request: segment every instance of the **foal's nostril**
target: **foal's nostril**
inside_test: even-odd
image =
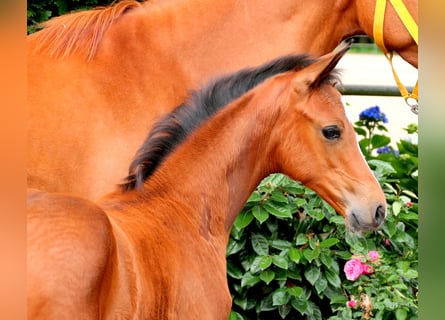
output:
[[[383,222],[385,218],[386,212],[385,208],[383,206],[379,205],[376,210],[375,217],[375,222],[378,226],[379,225]]]

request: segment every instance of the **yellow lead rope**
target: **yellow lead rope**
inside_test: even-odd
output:
[[[402,96],[415,114],[418,114],[418,80],[416,83],[411,94],[401,82],[396,72],[392,62],[393,54],[392,52],[388,52],[384,44],[383,35],[383,30],[386,5],[387,0],[376,0],[376,5],[374,19],[373,33],[375,42],[380,49],[381,49],[388,60],[391,66],[394,78]],[[416,43],[418,45],[418,26],[401,0],[390,0],[399,17]],[[411,102],[414,98],[415,102]]]

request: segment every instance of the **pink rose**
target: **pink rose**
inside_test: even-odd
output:
[[[372,274],[374,271],[372,267],[373,266],[368,265],[364,263],[362,263],[362,274]]]
[[[358,303],[354,300],[352,299],[348,301],[348,305],[350,308],[354,308],[357,304]]]
[[[362,264],[361,260],[357,258],[350,259],[352,260],[347,261],[344,267],[344,271],[348,280],[350,280],[354,281],[362,274],[363,270]]]
[[[376,262],[379,258],[379,253],[376,251],[373,250],[368,253],[368,257],[369,257],[371,262]]]

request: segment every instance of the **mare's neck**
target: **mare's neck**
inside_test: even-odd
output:
[[[165,32],[166,36],[162,37],[162,41],[170,41],[163,45],[163,49],[170,49],[173,60],[177,59],[182,65],[185,77],[193,84],[205,83],[212,76],[235,71],[244,66],[255,66],[282,55],[293,53],[309,53],[320,55],[330,52],[345,36],[361,32],[357,22],[353,17],[355,13],[349,1],[341,1],[329,6],[322,5],[317,1],[306,1],[284,0],[277,1],[261,0],[250,1],[228,0],[219,1],[201,0],[192,0],[188,1],[156,1],[151,8],[153,22],[152,27],[156,28],[156,33]]]

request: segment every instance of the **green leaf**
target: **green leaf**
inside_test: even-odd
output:
[[[254,218],[251,212],[249,211],[242,211],[235,220],[234,222],[234,226],[238,229],[242,229],[249,225],[253,220]]]
[[[267,270],[262,272],[261,271],[259,278],[263,281],[268,285],[269,285],[271,281],[275,278],[275,273],[272,271]]]
[[[275,306],[283,305],[288,303],[290,299],[290,296],[287,291],[286,288],[279,288],[274,292],[272,296],[273,304]]]
[[[329,250],[326,249],[322,251],[320,255],[320,260],[326,267],[331,268],[331,267],[333,263],[333,259]]]
[[[392,211],[395,216],[397,216],[400,212],[401,209],[403,205],[403,202],[401,201],[394,201],[392,204]]]
[[[392,167],[390,163],[383,161],[375,159],[367,161],[369,162],[367,163],[375,167],[377,172],[378,171],[385,175],[393,173],[396,173],[396,170]]]
[[[367,148],[370,144],[370,140],[368,138],[364,138],[359,141],[359,144],[360,148],[365,155],[366,155]]]
[[[319,242],[319,241],[317,237],[315,237],[309,240],[309,247],[314,250],[317,246],[318,248]]]
[[[317,280],[320,276],[321,272],[320,269],[314,266],[310,266],[305,272],[304,274],[306,279],[312,284],[310,285],[314,285]]]
[[[307,243],[308,241],[308,240],[305,234],[301,233],[297,235],[296,242],[296,246],[303,245]]]
[[[413,238],[408,233],[399,230],[396,233],[391,239],[393,243],[397,243],[397,242],[401,243],[405,243],[407,245],[411,248],[415,248],[416,246]]]
[[[304,257],[310,262],[317,258],[319,258],[318,257],[320,253],[320,249],[321,248],[317,247],[313,250],[312,250],[308,248],[304,249],[303,252]]]
[[[261,300],[259,307],[259,311],[269,311],[277,309],[275,308],[277,307],[273,306],[273,299],[272,301],[273,292]]]
[[[374,134],[371,139],[371,141],[373,148],[377,148],[385,146],[389,144],[391,140],[389,137],[383,135],[375,134]]]
[[[59,12],[60,14],[64,14],[64,13],[68,12],[68,10],[67,1],[56,0],[55,2],[56,4],[59,8]]]
[[[325,216],[322,210],[318,208],[316,208],[312,210],[308,210],[308,215],[313,218],[317,221],[321,221]]]
[[[287,270],[288,268],[288,261],[285,257],[277,255],[275,255],[271,258],[273,259],[273,264],[279,267],[280,268]]]
[[[400,260],[402,261],[397,261],[396,266],[402,270],[404,272],[409,269],[410,265],[410,262],[405,260]]]
[[[292,299],[291,302],[292,307],[298,311],[303,315],[306,311],[308,307],[308,305],[307,301],[301,298],[296,298],[298,299]]]
[[[395,312],[396,320],[406,320],[408,315],[406,309],[404,308],[397,308]]]
[[[238,313],[234,311],[231,311],[229,316],[228,320],[244,320],[244,318]]]
[[[418,278],[418,271],[413,269],[408,269],[404,274],[405,277],[409,278],[414,279]]]
[[[291,248],[290,248],[288,253],[291,260],[296,263],[299,263],[301,255],[300,254],[300,250],[297,249],[293,247]]]
[[[241,241],[237,241],[231,238],[230,237],[226,252],[226,255],[229,256],[238,252],[244,248],[245,247],[246,239],[242,239]]]
[[[406,291],[408,289],[407,285],[406,285],[403,283],[396,283],[391,285],[391,288],[400,290],[401,291]],[[398,278],[399,279],[394,279],[396,280],[400,279]]]
[[[279,306],[278,307],[278,312],[281,318],[284,319],[285,319],[292,309],[292,307],[288,304],[284,304]]]
[[[392,222],[387,220],[383,225],[382,227],[385,232],[386,232],[390,239],[391,238],[392,238],[397,231],[397,225]]]
[[[279,268],[275,270],[274,269],[275,275],[275,280],[280,281],[280,280],[287,281],[288,277],[288,270]]]
[[[328,238],[328,239],[321,241],[319,245],[320,248],[328,248],[338,243],[340,241],[336,238]]]
[[[293,269],[289,269],[286,271],[286,275],[287,279],[292,279],[300,281],[302,280],[301,273],[301,272],[297,267],[296,269],[292,268]]]
[[[320,294],[326,289],[328,285],[328,281],[322,276],[321,276],[316,280],[315,285],[315,287],[317,291],[317,294],[322,296],[324,296]]]
[[[341,285],[341,281],[339,275],[335,272],[331,270],[327,269],[324,274],[329,283],[336,288],[339,288]]]
[[[256,257],[255,257],[250,266],[250,269],[249,269],[252,274],[255,274],[261,270],[260,263],[263,257],[262,256],[258,256]]]
[[[355,132],[359,135],[364,136],[366,136],[366,130],[365,130],[362,128],[358,127],[354,127]]]
[[[288,287],[287,290],[288,291],[290,295],[297,297],[299,297],[301,296],[303,292],[303,288],[298,286],[291,286],[293,287]]]
[[[249,286],[249,287],[259,282],[260,280],[261,279],[257,276],[252,275],[250,272],[246,272],[248,273],[245,273],[241,280],[241,285],[242,287]]]
[[[335,303],[341,304],[345,304],[348,300],[345,296],[344,294],[340,294],[332,296],[329,297],[332,304]]]
[[[343,217],[338,215],[336,215],[329,218],[330,223],[331,222],[338,225],[345,225],[345,222]]]
[[[271,182],[275,187],[283,185],[288,181],[288,178],[283,174],[277,173],[279,174],[272,174],[271,177]]]
[[[400,140],[400,143],[406,151],[414,155],[417,155],[418,153],[418,145],[412,143],[406,140]]]
[[[247,310],[248,305],[248,301],[247,298],[242,299],[240,298],[236,298],[232,301],[237,305],[240,306],[243,310]]]
[[[260,261],[259,264],[260,269],[263,270],[267,269],[272,264],[273,260],[271,256],[263,256]]]
[[[227,274],[231,277],[235,279],[242,279],[244,273],[242,269],[235,266],[232,263],[228,262],[227,265]]]
[[[260,193],[258,191],[254,191],[250,196],[247,201],[247,204],[252,203],[257,203],[262,201],[262,197]]]
[[[279,240],[273,240],[270,245],[272,247],[276,249],[283,250],[289,249],[292,245],[292,243],[288,241],[284,240],[283,240],[277,239]]]
[[[270,199],[276,202],[283,203],[287,204],[289,202],[288,199],[283,193],[276,190],[274,190],[271,194]]]
[[[267,211],[268,212],[273,215],[280,218],[291,218],[292,216],[292,214],[290,210],[287,206],[279,206],[275,204],[272,202],[266,202],[264,206],[264,207]]]
[[[297,207],[302,207],[307,204],[307,202],[305,198],[295,198],[294,203]]]
[[[414,199],[418,199],[418,196],[413,192],[409,190],[403,190],[402,193],[403,193]]]
[[[269,213],[261,206],[257,206],[259,205],[252,207],[252,213],[253,215],[260,223],[261,224],[269,218]]]
[[[259,255],[265,256],[264,255],[269,255],[269,245],[268,241],[263,235],[259,234],[252,234],[251,237],[251,242],[253,250]]]

